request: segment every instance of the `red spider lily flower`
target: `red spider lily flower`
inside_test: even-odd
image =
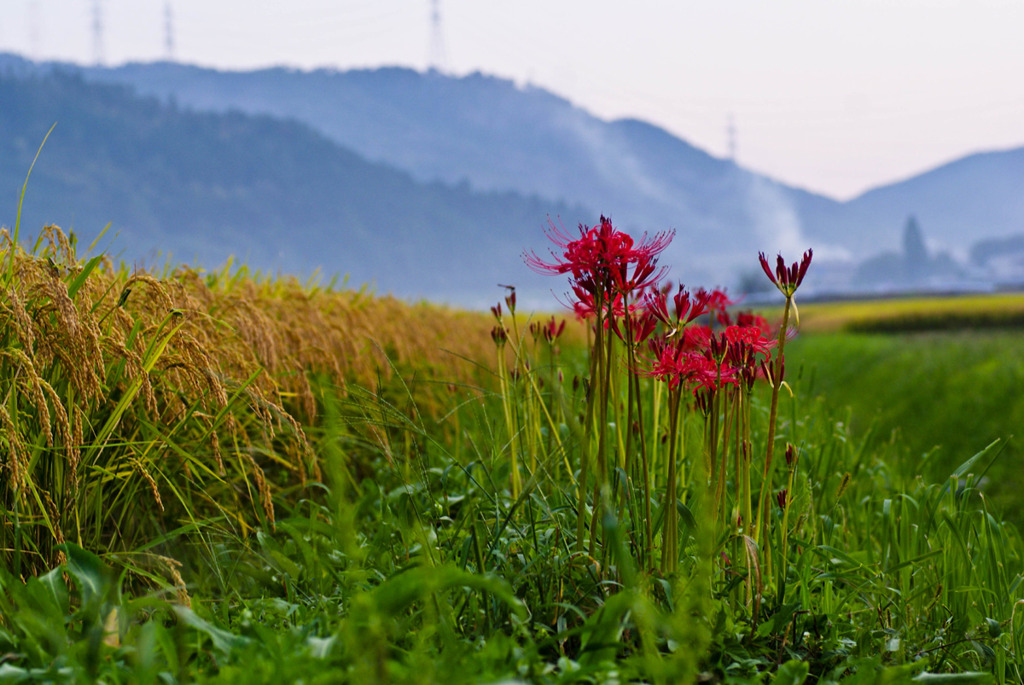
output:
[[[791,443],[787,443],[787,446],[785,454],[785,458],[787,466],[793,467],[797,460],[797,452],[795,447]]]
[[[638,291],[655,283],[663,276],[664,270],[657,267],[657,256],[667,247],[675,232],[658,233],[648,239],[646,232],[637,243],[631,236],[614,228],[610,220],[602,215],[599,226],[591,227],[579,224],[579,239],[574,239],[549,221],[548,237],[560,248],[561,256],[552,251],[553,262],[544,261],[533,252],[524,253],[524,262],[537,273],[570,274],[574,285],[592,294],[601,304],[615,293],[627,294]]]
[[[491,335],[492,339],[499,348],[506,344],[508,336],[507,332],[504,326],[499,325],[492,328]]]
[[[673,297],[674,315],[669,314],[667,301],[668,293],[666,289],[655,289],[647,293],[644,298],[644,307],[652,312],[654,316],[672,330],[671,334],[674,335],[680,327],[689,324],[705,312],[707,300],[707,292],[700,288],[693,297],[680,283],[676,293]]]
[[[585,321],[595,317],[596,313],[592,303],[587,303],[580,301],[575,301],[572,306],[577,320],[581,321]]]
[[[776,341],[765,336],[765,331],[759,327],[734,325],[726,328],[722,335],[732,344],[748,346],[753,354],[759,354],[766,359],[769,355],[769,351],[776,343]]]
[[[682,383],[690,378],[694,372],[694,360],[697,355],[684,351],[679,344],[672,345],[663,339],[652,339],[650,346],[656,356],[647,375],[667,383],[670,390],[674,390]]]
[[[514,314],[516,309],[516,291],[514,286],[502,286],[509,290],[509,294],[506,296],[505,301],[511,314]]]
[[[597,313],[597,306],[595,302],[595,296],[577,284],[573,284],[573,291],[577,298],[572,307],[578,319],[584,321],[595,318]],[[626,315],[626,308],[622,294],[615,294],[608,303],[603,304],[603,310],[607,315],[603,326],[608,327],[608,318],[620,318]],[[635,309],[636,305],[629,305],[630,310]]]
[[[713,393],[728,385],[737,385],[737,370],[723,362],[711,358],[709,352],[703,355],[693,355],[691,371],[689,380],[695,384],[694,393],[700,392]]]
[[[678,325],[678,321],[669,315],[667,304],[667,293],[662,289],[656,289],[645,295],[643,302],[644,309],[649,312],[659,321],[663,323],[670,328],[674,328]]]
[[[722,326],[729,326],[731,322],[726,308],[735,304],[726,294],[724,289],[715,289],[709,293],[705,304],[706,308]]]
[[[544,327],[543,334],[545,339],[548,343],[552,343],[560,337],[564,331],[566,326],[566,322],[563,318],[560,323],[556,325],[556,320],[553,316],[548,323]]]
[[[659,360],[666,348],[671,346],[672,344],[664,334],[659,334],[648,339],[647,343],[648,349],[653,359],[653,360]]]
[[[770,349],[776,344],[774,340],[764,337],[763,331],[758,327],[733,325],[728,327],[722,335],[729,341],[727,360],[737,371],[745,386],[749,390],[759,376],[760,367],[762,363],[766,363],[770,355]]]
[[[687,316],[687,321],[692,321],[707,312],[709,300],[711,299],[711,294],[703,288],[698,288],[693,295],[690,310]]]
[[[759,260],[763,270],[776,287],[788,298],[792,297],[803,280],[812,259],[813,251],[809,248],[803,255],[799,263],[794,262],[788,269],[781,254],[778,255],[776,268],[773,272],[764,253],[759,253]]]
[[[620,340],[627,344],[639,345],[646,341],[653,333],[656,328],[658,320],[654,314],[647,308],[632,308],[624,317],[612,317],[611,322],[611,327]]]
[[[719,363],[725,358],[729,347],[729,340],[724,334],[714,335],[709,336],[709,344],[707,353],[711,359]]]
[[[683,337],[681,343],[686,350],[693,351],[698,351],[702,353],[710,347],[710,341],[712,334],[710,327],[703,325],[695,325],[684,328]]]
[[[775,382],[774,372],[770,363],[767,360],[761,363],[761,369],[763,376],[767,379],[769,383],[774,384]],[[779,382],[781,383],[785,376],[785,359],[783,355],[779,361]]]
[[[769,337],[771,332],[770,325],[765,317],[749,312],[738,312],[736,319],[736,325],[741,327],[754,328],[760,329],[762,337]]]
[[[539,340],[542,336],[550,345],[565,331],[566,322],[564,319],[559,323],[553,315],[547,322],[532,322],[529,327],[530,332],[535,341]]]
[[[502,317],[502,308],[500,302],[496,305],[490,307],[490,311],[496,320],[500,321]]]
[[[654,286],[666,273],[666,268],[657,266],[657,259],[652,255],[643,254],[638,257],[631,275],[629,275],[625,264],[620,265],[613,283],[617,292],[624,294],[639,293],[646,289]]]

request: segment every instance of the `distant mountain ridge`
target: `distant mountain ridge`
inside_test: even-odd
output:
[[[849,288],[856,263],[900,247],[902,230],[909,216],[916,216],[930,250],[947,251],[964,260],[976,243],[1024,235],[1024,149],[971,155],[907,180],[875,189],[845,203],[784,184],[713,156],[651,124],[631,119],[603,121],[551,92],[480,74],[457,77],[396,67],[354,71],[270,69],[232,73],[173,63],[130,64],[113,68],[88,68],[18,62],[20,58],[0,56],[0,69],[75,69],[89,81],[125,84],[181,108],[224,113],[238,111],[299,121],[366,159],[403,170],[420,182],[455,184],[465,191],[504,191],[534,197],[537,201],[575,206],[577,214],[558,215],[566,224],[593,223],[599,213],[609,214],[618,225],[631,231],[676,229],[677,234],[663,261],[673,266],[673,276],[690,284],[734,284],[741,274],[757,274],[757,251],[795,253],[814,246],[819,278],[826,288]],[[531,234],[519,239],[522,247],[544,249],[538,216]]]
[[[89,80],[130,84],[142,93],[173,99],[183,106],[219,111],[234,109],[301,120],[364,157],[396,166],[425,181],[465,182],[480,190],[508,190],[581,205],[611,216],[620,225],[632,231],[676,229],[677,235],[664,260],[675,265],[687,281],[713,282],[732,277],[739,269],[756,269],[757,250],[802,249],[814,236],[801,234],[801,211],[825,211],[837,202],[783,185],[715,157],[653,125],[635,120],[603,121],[547,91],[480,74],[458,78],[395,67],[354,71],[269,69],[245,72],[224,72],[177,64],[159,63],[82,70]],[[568,222],[594,221],[597,217],[570,217]]]

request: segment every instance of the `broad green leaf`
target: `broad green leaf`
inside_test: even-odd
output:
[[[809,665],[808,663],[795,660],[791,660],[782,665],[779,669],[774,680],[772,681],[773,685],[802,685],[808,676],[809,672]]]
[[[75,580],[82,597],[82,602],[87,605],[94,601],[101,600],[110,582],[110,572],[97,555],[71,543],[67,543],[57,546],[64,551],[67,557],[66,570]]]
[[[53,603],[58,609],[62,615],[67,615],[70,611],[70,603],[68,589],[63,577],[63,571],[59,566],[46,573],[38,577],[39,584],[46,589]]]
[[[386,614],[394,615],[403,610],[414,601],[425,598],[435,592],[461,587],[466,587],[491,594],[506,604],[520,617],[525,617],[526,611],[521,601],[516,598],[507,582],[495,576],[475,574],[452,567],[419,567],[404,572],[387,580],[373,591],[372,596],[377,607]]]
[[[218,650],[227,653],[235,648],[243,646],[249,643],[249,639],[243,636],[237,635],[217,627],[196,615],[191,609],[181,606],[175,606],[174,611],[182,622],[207,636]]]

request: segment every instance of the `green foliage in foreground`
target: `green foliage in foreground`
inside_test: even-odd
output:
[[[244,538],[225,520],[208,520],[177,543],[192,597],[190,609],[164,594],[122,594],[121,556],[99,557],[69,545],[65,567],[25,582],[3,573],[0,680],[103,682],[619,682],[928,683],[1018,682],[1024,645],[1024,616],[1015,610],[1021,597],[1021,538],[987,512],[971,475],[984,469],[998,448],[982,452],[942,482],[915,479],[901,489],[883,454],[869,452],[820,404],[790,403],[780,437],[801,444],[801,471],[793,516],[805,519],[804,534],[791,537],[786,580],[755,622],[743,599],[736,566],[719,565],[720,543],[702,532],[699,500],[686,524],[681,571],[667,579],[630,572],[627,553],[615,552],[609,570],[571,548],[575,514],[573,492],[545,473],[515,501],[508,493],[508,466],[494,442],[493,404],[469,398],[444,421],[459,423],[459,445],[443,440],[438,425],[400,413],[386,397],[398,388],[337,402],[324,392],[326,417],[314,439],[335,475],[324,485],[281,495],[278,526]],[[371,460],[377,477],[355,481],[345,463],[357,455]],[[370,449],[360,435],[369,416],[389,449]],[[622,523],[606,519],[613,546]]]

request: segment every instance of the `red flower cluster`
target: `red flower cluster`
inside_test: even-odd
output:
[[[680,335],[665,335],[652,339],[648,346],[653,356],[649,360],[651,367],[647,375],[666,381],[673,390],[684,382],[693,387],[695,393],[712,393],[728,385],[742,385],[749,389],[761,374],[775,344],[764,318],[742,313],[734,325],[727,313],[722,312],[723,320],[729,324],[723,332],[714,335],[709,326],[699,325],[686,327]]]
[[[669,231],[636,239],[614,228],[610,220],[602,215],[599,225],[590,227],[580,224],[578,237],[572,237],[551,222],[548,235],[558,248],[548,262],[532,252],[524,253],[525,264],[538,273],[569,274],[574,299],[571,305],[579,319],[591,319],[600,314],[604,325],[626,343],[637,347],[646,341],[651,355],[645,360],[649,366],[645,374],[668,382],[673,389],[685,383],[706,396],[729,384],[750,387],[764,371],[774,343],[764,317],[740,313],[734,322],[727,309],[735,304],[721,288],[710,292],[700,289],[691,294],[680,285],[672,295],[670,285],[659,285],[664,272],[656,262],[675,234]],[[763,268],[780,290],[791,295],[803,279],[812,255],[808,250],[802,262],[787,269],[780,255],[777,272],[773,275],[762,252],[760,257]],[[689,325],[704,315],[725,329],[716,335],[709,326]],[[663,332],[655,334],[661,324]]]
[[[571,275],[573,289],[577,294],[586,293],[591,299],[590,305],[604,306],[613,301],[616,295],[626,296],[637,293],[654,284],[664,275],[664,269],[657,267],[657,256],[667,247],[675,232],[661,232],[650,238],[645,233],[637,243],[631,236],[614,228],[610,220],[602,215],[599,226],[589,227],[579,224],[580,237],[575,240],[551,222],[548,235],[561,250],[561,256],[552,251],[553,262],[544,261],[533,252],[524,253],[524,260],[531,269],[540,273]]]

